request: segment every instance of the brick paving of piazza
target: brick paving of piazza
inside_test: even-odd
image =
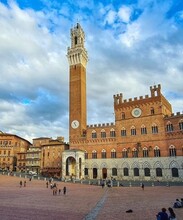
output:
[[[156,220],[156,213],[163,207],[167,208],[171,206],[176,198],[183,198],[183,186],[174,186],[168,187],[164,186],[146,187],[144,191],[139,187],[118,187],[108,188],[106,187],[103,189],[99,186],[69,183],[57,182],[59,187],[57,187],[62,189],[65,185],[67,188],[67,194],[65,197],[63,194],[54,196],[51,189],[46,187],[46,181],[40,180],[32,180],[26,179],[27,186],[20,188],[19,185],[20,180],[26,180],[22,178],[0,175],[0,220],[54,220],[58,219],[63,220],[111,220]],[[183,208],[178,209],[174,209],[177,216],[177,220],[183,220]],[[127,209],[132,209],[134,213],[126,213]]]

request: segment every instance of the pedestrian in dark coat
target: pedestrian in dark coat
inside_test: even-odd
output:
[[[66,187],[64,185],[63,190],[63,194],[66,195]]]

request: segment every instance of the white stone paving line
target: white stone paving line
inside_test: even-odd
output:
[[[83,220],[95,220],[99,212],[103,206],[107,196],[108,189],[108,187],[105,191],[104,195],[103,195],[96,205],[90,212]]]

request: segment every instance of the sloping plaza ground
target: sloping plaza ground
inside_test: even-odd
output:
[[[63,189],[64,186],[68,187],[66,195],[61,194],[54,195],[51,189],[46,187],[46,181],[40,180],[32,180],[11,176],[0,175],[0,220],[54,220],[58,219],[63,220],[120,220],[155,220],[157,212],[163,207],[167,208],[171,206],[172,207],[176,198],[183,198],[183,186],[173,186],[169,187],[163,186],[145,187],[144,191],[139,187],[117,187],[109,188],[105,187],[103,190],[100,186],[72,183],[58,182],[58,188]],[[178,209],[174,209],[177,216],[177,220],[183,220],[183,208]],[[19,187],[20,180],[26,180],[26,187]],[[131,214],[125,212],[130,209],[134,210]]]

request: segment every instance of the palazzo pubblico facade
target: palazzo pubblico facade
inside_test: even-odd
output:
[[[68,49],[67,55],[70,69],[69,86],[69,149],[62,152],[62,177],[74,176],[78,179],[86,178],[93,179],[98,179],[113,178],[121,180],[148,180],[171,181],[183,181],[183,114],[179,113],[173,114],[171,105],[161,92],[161,85],[151,86],[149,95],[131,98],[127,100],[123,98],[123,93],[113,95],[114,103],[114,111],[115,121],[111,123],[107,123],[87,125],[86,90],[86,68],[88,57],[84,44],[85,40],[85,34],[79,23],[71,31],[71,45]]]

